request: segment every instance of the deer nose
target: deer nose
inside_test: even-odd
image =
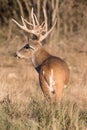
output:
[[[15,52],[14,55],[14,57],[21,58],[21,54],[19,52]]]
[[[17,51],[16,54],[17,59],[18,58],[22,58],[21,54]]]
[[[17,53],[15,51],[14,56],[15,57],[17,57]]]

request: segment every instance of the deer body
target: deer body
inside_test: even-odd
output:
[[[51,55],[42,48],[39,48],[39,52],[38,49],[36,53],[35,51],[33,62],[34,60],[34,63],[35,67],[39,74],[39,80],[41,88],[43,92],[47,99],[51,100],[51,101],[55,100],[59,102],[61,100],[63,92],[64,86],[65,85],[67,84],[69,77],[69,70],[67,64],[61,59],[57,57]]]
[[[44,61],[41,67],[39,76],[41,87],[45,95],[45,97],[46,95],[48,99],[49,97],[51,101],[55,100],[59,102],[60,102],[60,101],[62,97],[64,86],[65,85],[67,84],[69,76],[68,69],[66,63],[59,58],[57,57],[51,56],[46,60]]]
[[[40,25],[37,19],[35,14],[33,13],[33,9],[32,12],[32,18],[33,24],[32,24],[28,22],[22,17],[23,26],[18,23],[17,21],[13,20],[19,27],[26,31],[30,33],[30,32],[38,38],[34,40],[34,39],[29,40],[28,44],[27,44],[21,49],[16,53],[18,57],[26,59],[31,59],[33,64],[39,75],[39,80],[41,88],[46,98],[52,102],[56,101],[60,102],[63,93],[64,87],[68,82],[69,78],[69,70],[67,65],[65,61],[59,58],[60,57],[53,56],[46,51],[43,46],[41,42],[41,41],[47,37],[47,36],[52,30],[55,24],[53,26],[48,32],[47,29],[47,19],[46,14],[44,9],[43,12],[44,10],[45,23]],[[26,24],[27,24],[34,27],[32,28],[34,29],[30,30],[28,29]]]

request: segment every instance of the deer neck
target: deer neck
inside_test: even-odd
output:
[[[32,62],[35,68],[36,68],[42,65],[43,62],[49,57],[50,57],[50,54],[42,47],[41,47],[37,49],[34,53],[32,60]]]

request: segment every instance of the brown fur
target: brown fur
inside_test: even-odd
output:
[[[69,70],[65,62],[59,58],[58,57],[50,56],[49,58],[44,61],[41,67],[39,74],[39,76],[41,87],[45,95],[45,96],[50,97],[48,98],[52,101],[54,100],[53,98],[55,94],[55,100],[59,102],[60,102],[60,101],[62,97],[64,86],[65,85],[67,84],[69,77]],[[49,82],[50,73],[52,69],[53,71],[54,81],[55,83],[53,87],[54,87],[54,93],[50,92],[48,89],[47,84],[51,84]],[[43,76],[43,72],[44,70],[44,74]]]

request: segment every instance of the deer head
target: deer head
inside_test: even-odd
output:
[[[36,57],[37,54],[40,53],[42,54],[43,52],[45,53],[44,56],[42,56],[46,58],[46,54],[48,58],[48,55],[50,55],[46,52],[45,52],[43,47],[42,46],[42,42],[51,32],[55,26],[56,22],[56,19],[54,25],[52,26],[50,30],[48,30],[47,19],[47,17],[45,9],[43,7],[44,18],[45,20],[40,24],[36,16],[33,11],[33,7],[31,13],[32,23],[29,22],[21,16],[22,24],[22,25],[17,22],[16,20],[12,19],[12,21],[16,23],[21,29],[28,33],[29,33],[33,34],[33,38],[28,40],[28,43],[21,48],[21,49],[16,52],[17,57],[26,59],[30,59],[32,58],[33,63],[34,61],[35,68],[38,64],[42,63],[41,62],[39,63],[35,63],[34,60],[35,59],[34,56]],[[29,25],[31,27],[29,28],[33,28],[32,29],[28,29]],[[42,58],[42,61],[43,61],[44,58]]]

